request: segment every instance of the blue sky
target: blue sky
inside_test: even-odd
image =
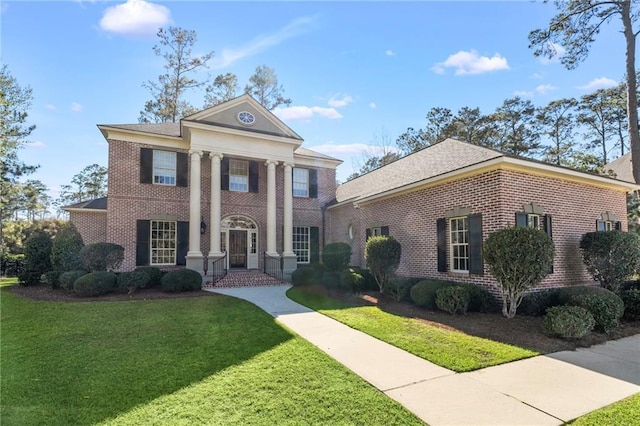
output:
[[[293,104],[276,113],[305,140],[305,146],[344,160],[337,177],[343,181],[362,160],[362,155],[383,134],[393,140],[408,127],[424,127],[426,111],[435,106],[446,107],[454,111],[463,106],[478,107],[487,114],[515,94],[532,100],[538,107],[563,97],[579,97],[597,88],[610,87],[621,80],[624,72],[624,41],[615,19],[598,38],[587,61],[569,72],[556,60],[539,60],[528,47],[528,31],[545,26],[556,10],[549,4],[523,1],[491,2],[161,2],[130,1],[0,2],[1,58],[21,85],[31,85],[34,96],[29,122],[37,125],[29,145],[19,154],[25,162],[42,166],[31,178],[39,179],[49,186],[52,196],[84,167],[95,162],[107,166],[108,146],[95,124],[136,123],[141,109],[150,96],[141,83],[156,79],[162,71],[162,60],[153,54],[157,27],[173,25],[198,32],[195,53],[216,52],[209,69],[199,75],[203,79],[227,72],[236,73],[242,87],[259,64],[273,67]],[[201,108],[205,90],[189,92],[188,97],[194,105]]]

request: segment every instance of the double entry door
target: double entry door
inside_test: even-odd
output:
[[[228,242],[227,246],[229,249],[229,268],[241,268],[254,269],[258,268],[258,257],[256,244],[257,242],[257,233],[253,230],[228,230]]]

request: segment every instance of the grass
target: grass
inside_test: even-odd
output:
[[[640,424],[640,392],[623,400],[583,416],[570,423],[573,426],[599,426],[603,425],[616,426],[627,426]]]
[[[144,424],[423,424],[419,419],[307,342],[276,324],[272,317],[247,302],[223,296],[122,302],[84,302],[70,303],[33,301],[17,297],[5,288],[12,282],[2,281],[0,321],[1,389],[0,417],[3,425]]]
[[[363,306],[355,307],[323,295],[306,291],[299,288],[291,288],[287,293],[288,297],[295,301],[345,324],[438,365],[457,372],[465,372],[539,355],[538,352],[438,327],[417,319],[404,317],[385,312],[374,306]]]

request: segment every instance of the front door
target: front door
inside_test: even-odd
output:
[[[243,230],[229,230],[229,256],[230,268],[246,268],[247,252],[247,231]]]

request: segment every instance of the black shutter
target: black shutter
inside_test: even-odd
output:
[[[140,155],[140,183],[144,183],[149,184],[153,183],[153,150],[149,148],[141,148]]]
[[[188,187],[188,153],[176,153],[176,186],[181,187]]]
[[[318,196],[318,184],[317,179],[318,181],[317,170],[315,169],[309,169],[309,197],[312,198],[317,198]]]
[[[597,220],[596,223],[596,230],[599,231],[606,231],[606,226],[605,221],[601,220]]]
[[[447,260],[446,227],[446,219],[441,218],[436,221],[437,229],[437,266],[439,272],[447,272]]]
[[[318,263],[320,259],[319,246],[319,227],[309,227],[310,233],[310,263]]]
[[[621,232],[622,228],[622,225],[620,221],[616,221],[618,222],[615,222],[615,230],[620,230]]]
[[[482,214],[474,214],[468,216],[469,230],[469,273],[474,274],[483,275],[483,268],[482,245],[483,241],[482,228]]]
[[[136,266],[144,266],[149,265],[150,249],[150,220],[136,220]]]
[[[381,230],[381,235],[384,236],[389,236],[389,228],[388,226],[384,226],[380,228]]]
[[[178,221],[177,224],[177,233],[176,237],[177,241],[176,248],[176,265],[186,265],[186,256],[188,251],[189,241],[189,222]]]
[[[543,228],[549,237],[553,237],[552,226],[552,219],[551,215],[547,215],[549,214],[543,216],[544,221]]]
[[[249,192],[254,193],[258,193],[259,183],[259,163],[255,161],[249,161]]]
[[[365,244],[372,235],[371,229],[369,228],[367,228],[365,232]]]
[[[221,190],[229,190],[229,158],[225,157],[221,160]]]
[[[528,225],[527,214],[522,212],[516,212],[516,227],[527,227]]]

